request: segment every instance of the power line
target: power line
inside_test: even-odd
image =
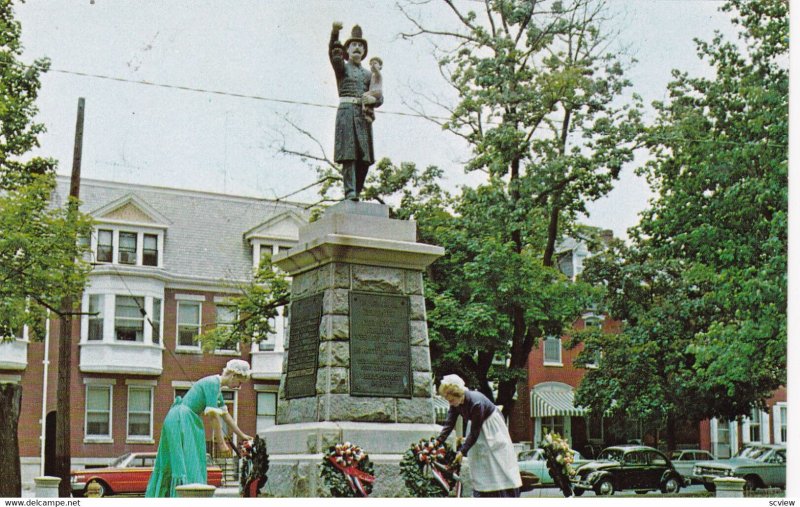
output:
[[[112,76],[60,69],[49,69],[48,72],[55,72],[83,77],[102,79],[133,84],[137,84],[168,89],[173,89],[201,93],[205,93],[231,97],[262,101],[331,109],[338,109],[338,105],[325,104],[287,99],[282,99],[216,90],[211,90],[195,87],[129,79]],[[724,145],[754,145],[783,147],[787,146],[786,144],[763,141],[741,141],[714,139],[673,138],[657,136],[656,140],[674,142],[695,142],[712,143]],[[434,119],[450,122],[451,118],[424,115],[417,113],[410,113],[395,111],[378,111],[384,114],[418,118],[429,120]],[[684,1],[682,0],[650,0],[654,1]],[[33,67],[30,65],[21,64],[28,67]],[[720,0],[706,0],[710,1],[722,1]]]
[[[332,109],[338,109],[338,105],[325,104],[287,99],[281,99],[255,95],[237,93],[218,90],[212,90],[194,87],[155,82],[143,80],[137,80],[99,74],[97,74],[61,69],[51,68],[46,72],[54,72],[71,75],[101,79],[127,83],[144,85],[162,88],[171,89],[239,98],[271,102],[295,105],[299,105]],[[411,117],[431,118],[448,122],[449,118],[433,116],[426,116],[414,113],[381,110],[377,113]]]

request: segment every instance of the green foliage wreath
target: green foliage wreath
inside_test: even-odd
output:
[[[374,481],[374,466],[369,459],[368,455],[359,447],[348,442],[330,447],[323,457],[320,474],[326,486],[333,497],[360,497],[369,495],[373,488],[372,480],[361,480],[357,477],[348,479],[347,474],[340,468],[357,470],[363,476],[370,476]],[[360,483],[361,489],[356,485]]]
[[[406,452],[400,464],[400,468],[407,488],[412,496],[421,498],[436,497],[448,497],[459,481],[460,463],[455,463],[456,452],[446,443],[441,444],[433,437],[429,439],[422,439],[417,443],[412,444]],[[434,467],[439,471],[439,476],[450,485],[450,489],[446,488],[439,479],[435,476]]]

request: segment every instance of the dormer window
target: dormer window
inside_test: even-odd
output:
[[[170,221],[156,209],[134,194],[129,194],[88,213],[98,222],[98,229],[92,234],[91,241],[92,252],[96,263],[109,263],[127,266],[164,267],[164,250],[166,234]]]
[[[137,231],[135,227],[125,226],[118,228],[114,225],[110,225],[107,229],[98,229],[96,235],[93,239],[96,263],[113,263],[122,265],[159,267],[163,262],[162,255],[164,236],[161,232],[142,230]]]
[[[97,254],[96,256],[97,262],[113,262],[113,231],[100,229],[102,230],[98,230],[97,250]]]
[[[137,234],[132,232],[124,232],[120,231],[119,236],[119,263],[121,264],[136,265],[137,240]]]
[[[146,266],[158,266],[158,236],[154,234],[144,234],[142,264]]]

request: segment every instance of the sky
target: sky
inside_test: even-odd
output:
[[[332,155],[333,129],[337,96],[334,76],[327,57],[327,42],[333,20],[344,22],[343,41],[353,24],[361,24],[371,54],[383,57],[385,102],[374,125],[376,157],[415,162],[420,168],[435,164],[444,170],[447,188],[482,182],[481,173],[465,174],[463,167],[471,152],[460,138],[419,116],[407,116],[420,93],[453,99],[436,65],[430,40],[403,40],[398,34],[413,28],[393,0],[312,0],[294,1],[272,0],[187,0],[122,2],[111,0],[32,0],[15,7],[23,28],[24,61],[50,57],[53,69],[42,77],[38,119],[49,129],[41,138],[41,154],[59,159],[59,174],[70,175],[78,96],[86,99],[82,177],[271,198],[284,197],[316,181],[316,172],[297,157],[279,154],[280,147],[319,154],[317,144],[298,133],[291,123],[318,139],[328,156]],[[613,20],[608,28],[618,33],[610,49],[636,58],[627,75],[646,104],[664,99],[672,68],[706,76],[708,67],[696,57],[693,38],[710,39],[716,29],[733,36],[727,14],[717,12],[721,0],[607,0]],[[589,205],[588,224],[612,229],[619,238],[636,222],[650,195],[646,183],[632,171],[647,158],[640,153],[608,196]],[[436,0],[411,9],[428,23],[445,27],[454,20],[449,10]],[[317,200],[314,188],[290,197],[305,203]],[[481,1],[456,0],[461,8],[481,9]]]

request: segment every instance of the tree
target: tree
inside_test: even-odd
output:
[[[659,117],[645,136],[655,158],[642,169],[657,196],[633,233],[633,247],[614,268],[614,262],[593,273],[594,279],[608,285],[608,301],[627,322],[625,337],[603,344],[603,361],[599,369],[587,376],[579,391],[578,399],[601,411],[610,408],[612,398],[622,406],[664,401],[662,394],[623,392],[603,397],[592,394],[617,382],[618,374],[612,363],[618,347],[656,347],[668,353],[669,361],[647,374],[647,379],[680,393],[684,402],[700,405],[684,414],[695,420],[715,416],[729,418],[748,414],[753,407],[761,407],[776,388],[786,383],[788,100],[788,2],[784,0],[729,0],[722,9],[734,13],[732,22],[741,27],[739,44],[724,40],[718,33],[711,42],[697,42],[699,56],[709,61],[716,74],[714,78],[692,78],[675,70],[668,103],[655,103]],[[675,370],[672,380],[666,378],[669,369]]]
[[[658,434],[664,434],[669,448],[676,448],[676,429],[681,422],[701,420],[705,409],[704,400],[698,398],[693,355],[686,352],[699,328],[695,317],[701,293],[702,276],[685,271],[686,267],[675,261],[656,261],[639,257],[636,251],[618,242],[608,250],[589,259],[581,276],[585,282],[604,287],[604,299],[598,309],[624,322],[623,332],[609,334],[593,329],[574,332],[570,346],[584,343],[584,348],[576,359],[576,365],[583,366],[589,363],[599,363],[599,368],[588,369],[577,391],[577,402],[613,420],[638,419],[645,427],[659,430]]]
[[[240,295],[229,299],[227,304],[235,309],[236,317],[234,321],[221,326],[217,326],[202,334],[201,339],[203,349],[208,352],[216,350],[222,345],[228,345],[238,343],[246,345],[265,338],[276,331],[270,322],[278,314],[277,309],[289,303],[289,285],[284,274],[273,267],[269,258],[265,257],[261,262],[257,271],[250,283],[240,288]]]
[[[59,305],[64,296],[78,296],[83,289],[90,266],[79,259],[88,246],[76,243],[79,237],[89,237],[90,221],[82,215],[72,218],[66,209],[51,207],[50,199],[55,187],[55,161],[36,157],[26,159],[26,155],[38,145],[37,137],[45,128],[34,121],[40,73],[47,70],[49,63],[45,60],[38,60],[29,66],[21,64],[20,25],[14,18],[10,0],[0,0],[0,150],[0,281],[0,340],[13,340],[24,326],[28,326],[30,337],[39,338],[44,337],[44,322],[49,311],[59,314]],[[17,438],[17,423],[21,404],[22,386],[17,385],[0,391],[0,431],[5,452],[0,453],[0,463],[6,479],[0,483],[0,496],[21,496],[19,450]]]
[[[454,369],[468,375],[490,398],[489,380],[498,382],[497,403],[503,405],[505,414],[511,413],[519,381],[526,377],[528,353],[539,338],[547,334],[560,334],[580,313],[580,288],[574,287],[554,269],[557,241],[574,232],[576,219],[585,209],[585,203],[607,194],[625,162],[630,162],[640,126],[639,98],[635,96],[620,106],[628,82],[619,58],[604,53],[608,38],[601,28],[605,2],[592,0],[549,2],[534,0],[485,0],[482,13],[461,10],[452,0],[444,0],[459,27],[449,31],[427,28],[404,9],[417,31],[402,35],[407,38],[423,36],[452,41],[455,47],[440,58],[442,72],[459,97],[454,107],[445,106],[450,120],[441,123],[442,128],[466,139],[474,154],[465,169],[486,172],[488,182],[476,189],[465,189],[454,207],[453,223],[431,232],[455,227],[434,240],[448,251],[446,258],[436,263],[430,311],[434,368]]]

